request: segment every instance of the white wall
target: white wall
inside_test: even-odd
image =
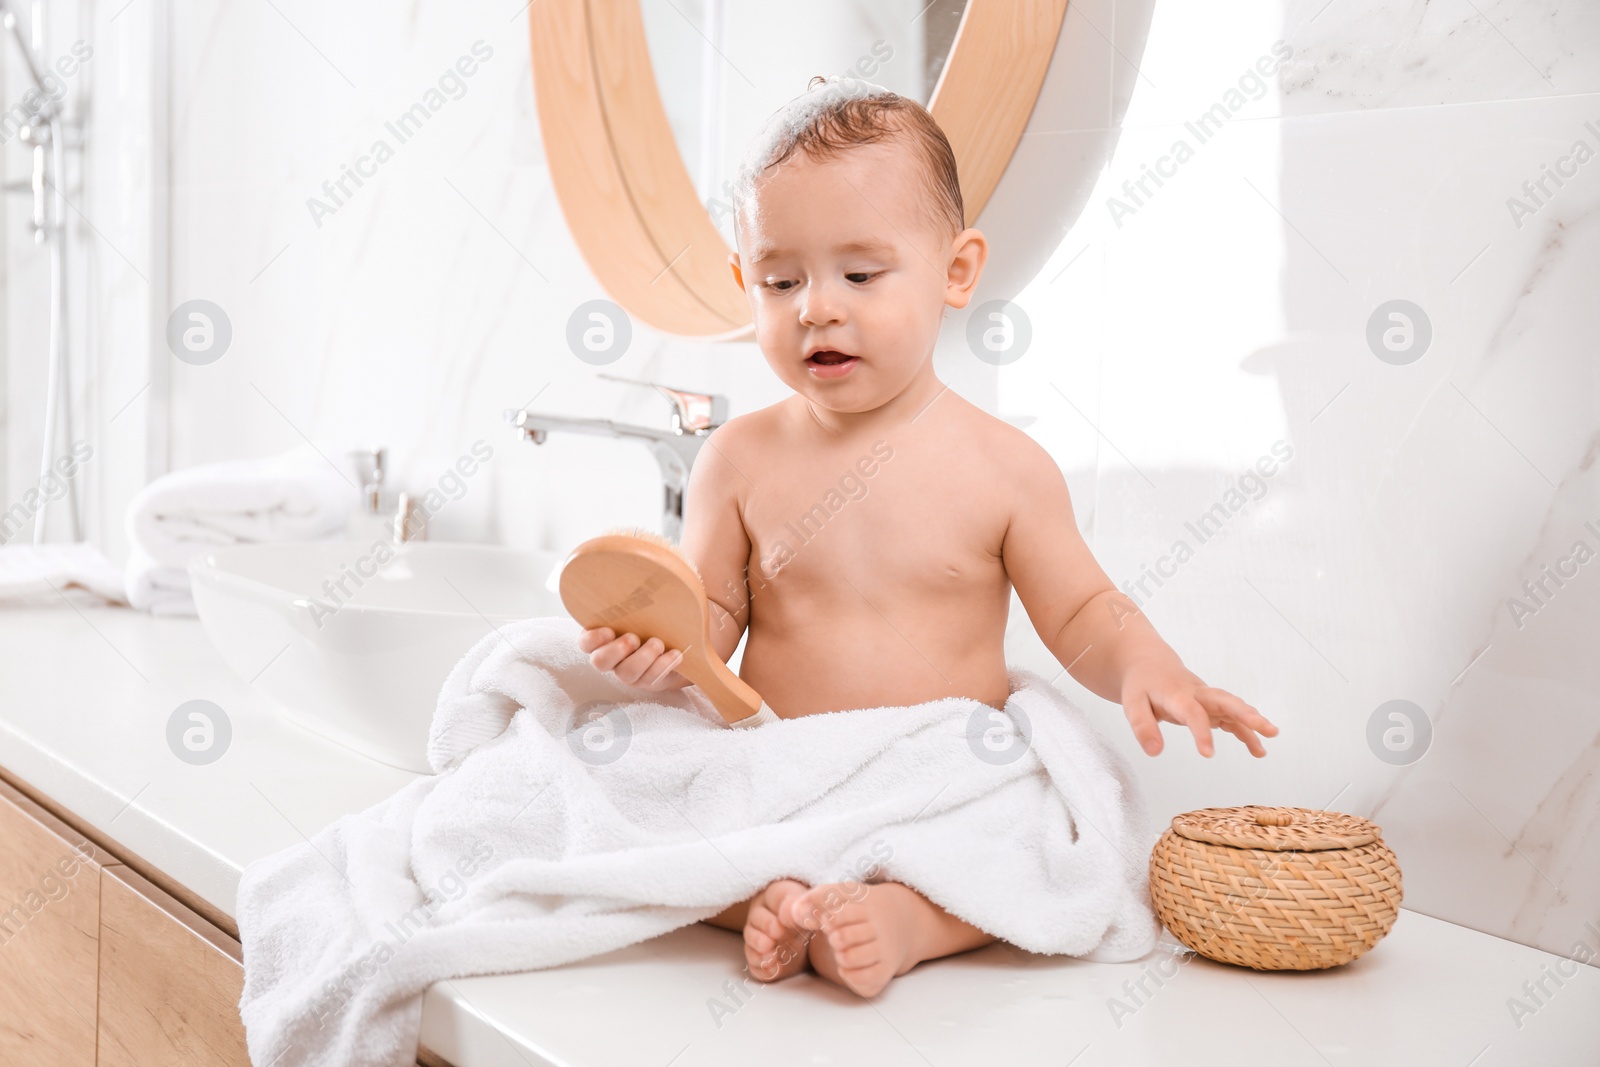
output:
[[[1595,360],[1600,192],[1600,13],[1538,2],[1472,5],[1258,4],[1158,5],[1142,52],[1120,32],[1131,5],[1073,5],[1105,30],[1116,18],[1120,50],[1140,67],[1121,133],[1080,218],[1017,299],[1034,320],[1033,350],[999,373],[999,408],[1038,419],[1029,429],[1061,459],[1097,555],[1118,581],[1137,581],[1159,564],[1172,576],[1140,596],[1157,626],[1207,680],[1244,695],[1283,727],[1260,762],[1230,739],[1208,763],[1176,729],[1156,761],[1139,754],[1114,708],[1097,701],[1107,727],[1139,766],[1158,812],[1245,802],[1325,806],[1373,817],[1402,861],[1408,907],[1571,956],[1600,897],[1600,656],[1600,562],[1563,564],[1570,575],[1536,606],[1521,584],[1571,554],[1600,553],[1600,384]],[[1406,366],[1380,361],[1365,339],[1370,315],[1394,298],[1417,303],[1432,323],[1432,346]],[[1279,441],[1294,452],[1215,536],[1203,542],[1186,528]],[[1431,747],[1382,760],[1368,740],[1369,720],[1389,700],[1411,701],[1432,729]],[[1581,142],[1591,160],[1519,225],[1506,202]],[[1038,122],[1029,137],[1074,175],[1094,124]],[[1184,140],[1194,151],[1119,224],[1109,201]],[[1294,50],[1272,92],[1226,95],[1279,38]],[[1204,143],[1184,125],[1221,102],[1232,120]],[[1001,189],[1012,203],[1045,203],[1049,185]],[[1105,54],[1083,21],[1068,13],[1068,33]],[[1180,539],[1194,554],[1177,566]]]
[[[1075,688],[1139,773],[1156,816],[1235,802],[1324,806],[1374,817],[1402,861],[1408,907],[1568,955],[1600,896],[1600,718],[1596,714],[1600,561],[1581,566],[1535,613],[1514,619],[1507,600],[1580,540],[1600,551],[1599,412],[1594,357],[1600,163],[1592,160],[1519,227],[1505,203],[1581,140],[1600,150],[1600,18],[1592,8],[1528,0],[1490,5],[1259,2],[1208,6],[1074,0],[1031,131],[981,223],[997,246],[979,301],[1013,297],[1032,323],[1033,343],[1020,359],[997,369],[966,347],[966,316],[953,314],[936,356],[939,371],[968,398],[1027,427],[1061,462],[1095,552],[1117,581],[1136,581],[1184,538],[1194,554],[1142,598],[1156,624],[1201,675],[1257,704],[1283,727],[1261,761],[1224,735],[1209,762],[1174,728],[1160,758],[1141,755],[1116,708]],[[600,380],[565,348],[566,316],[600,291],[570,241],[545,172],[533,103],[524,17],[512,5],[193,4],[172,15],[172,302],[208,298],[232,318],[233,349],[207,368],[170,363],[172,465],[276,453],[310,439],[367,439],[390,446],[398,481],[423,489],[481,437],[496,457],[435,521],[433,537],[563,548],[610,525],[658,523],[659,483],[652,459],[635,445],[559,436],[537,449],[515,441],[500,412],[520,406],[665,424],[666,404],[651,391]],[[724,393],[742,413],[784,396],[753,346],[684,343],[642,329],[613,373]],[[479,39],[494,53],[454,99],[320,227],[306,205]],[[1407,366],[1381,362],[1365,340],[1369,316],[1392,298],[1416,302],[1432,322],[1432,346]],[[1389,700],[1413,701],[1432,726],[1431,748],[1408,766],[1384,761],[1366,739],[1371,716]],[[1185,529],[1279,441],[1294,453],[1203,545]],[[1118,226],[1107,202],[1182,139],[1195,151]],[[1259,98],[1227,93],[1282,38],[1294,54]],[[1059,675],[1017,607],[1011,640],[1017,663]],[[1203,144],[1183,125],[1219,103],[1230,121]],[[765,68],[755,51],[733,57],[746,72]],[[102,330],[100,359],[125,339]]]

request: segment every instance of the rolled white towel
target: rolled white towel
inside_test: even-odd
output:
[[[329,445],[319,448],[308,444],[269,458],[196,465],[154,479],[131,502],[124,519],[131,549],[123,572],[128,601],[136,608],[159,614],[194,614],[187,565],[193,557],[212,549],[244,543],[322,539],[340,533],[360,498],[360,475],[346,445]]]
[[[269,458],[204,464],[175,471],[153,480],[131,501],[127,514],[127,532],[157,563],[182,569],[199,551],[245,542],[319,539],[342,529],[349,513],[359,501],[360,478],[344,447],[321,450],[306,445]]]

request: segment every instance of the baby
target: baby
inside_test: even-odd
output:
[[[987,239],[965,223],[954,158],[944,133],[920,104],[865,82],[813,79],[812,88],[777,114],[750,149],[734,189],[737,247],[729,267],[749,301],[761,354],[794,396],[723,424],[708,437],[691,471],[680,550],[695,563],[709,595],[716,651],[725,661],[749,628],[740,674],[782,718],[963,696],[1003,709],[1009,690],[1003,642],[1012,587],[1048,649],[1087,689],[1121,704],[1140,746],[1151,756],[1162,751],[1161,721],[1189,728],[1202,755],[1213,755],[1212,727],[1233,733],[1258,758],[1278,729],[1252,707],[1194,675],[1099,566],[1077,529],[1064,477],[1050,454],[1025,433],[966,401],[935,377],[932,354],[945,307],[967,307],[987,259]],[[995,939],[898,882],[807,884],[783,878],[708,921],[743,934],[750,973],[767,982],[807,969],[866,998],[920,962],[984,945]],[[578,644],[594,666],[632,685],[658,690],[691,684],[675,671],[681,651],[603,628],[583,631]]]

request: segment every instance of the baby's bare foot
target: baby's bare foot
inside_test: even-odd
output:
[[[870,885],[854,882],[820,885],[788,900],[789,924],[805,930],[821,932],[810,941],[808,960],[819,975],[868,999],[885,989],[893,977],[903,974],[921,960],[915,953],[917,927],[916,892],[899,883],[887,882]]]
[[[802,882],[792,879],[781,879],[770,884],[751,901],[743,933],[748,966],[751,975],[761,981],[769,982],[788,977],[804,969],[807,964],[807,942],[812,936],[811,932],[785,923],[780,917],[785,902],[806,892],[807,886]]]

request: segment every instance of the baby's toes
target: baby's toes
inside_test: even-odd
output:
[[[873,997],[884,990],[894,976],[894,969],[884,957],[882,943],[876,938],[836,951],[828,938],[818,938],[811,943],[809,958],[816,970],[824,977],[866,998]]]
[[[770,953],[776,946],[778,942],[777,938],[760,927],[753,913],[744,928],[743,935],[746,946],[758,953],[763,954]]]
[[[765,947],[746,938],[746,958],[748,970],[752,977],[764,982],[774,981],[783,976],[785,962],[791,962],[786,949],[769,943]]]
[[[859,908],[842,891],[845,887],[837,882],[809,888],[802,892],[786,895],[777,910],[780,920],[793,927],[819,931],[849,920],[845,916]]]
[[[750,904],[747,914],[746,931],[775,941],[784,937],[791,931],[780,922],[772,909],[758,898]]]
[[[819,974],[867,998],[873,997],[885,989],[895,975],[904,971],[905,931],[885,908],[888,899],[878,896],[847,904],[830,917],[824,935],[813,942],[811,959]]]
[[[882,939],[878,937],[872,924],[864,922],[834,929],[826,935],[835,960],[844,969],[857,969],[879,964],[884,958]]]
[[[806,943],[810,936],[809,932],[784,924],[779,917],[782,906],[791,896],[803,893],[806,887],[798,881],[786,879],[772,884],[750,904],[744,933],[747,961],[751,974],[762,981],[773,981],[798,972],[807,965]]]
[[[769,980],[788,958],[789,952],[782,951],[786,945],[792,953],[797,933],[782,926],[770,912],[757,913],[757,908],[752,906],[744,931],[747,958],[753,974],[760,978]]]
[[[787,914],[789,902],[805,896],[809,888],[799,880],[785,878],[769,884],[751,904],[748,916],[760,918],[762,927],[769,935],[781,940],[791,937],[800,931],[797,925],[789,921]]]

